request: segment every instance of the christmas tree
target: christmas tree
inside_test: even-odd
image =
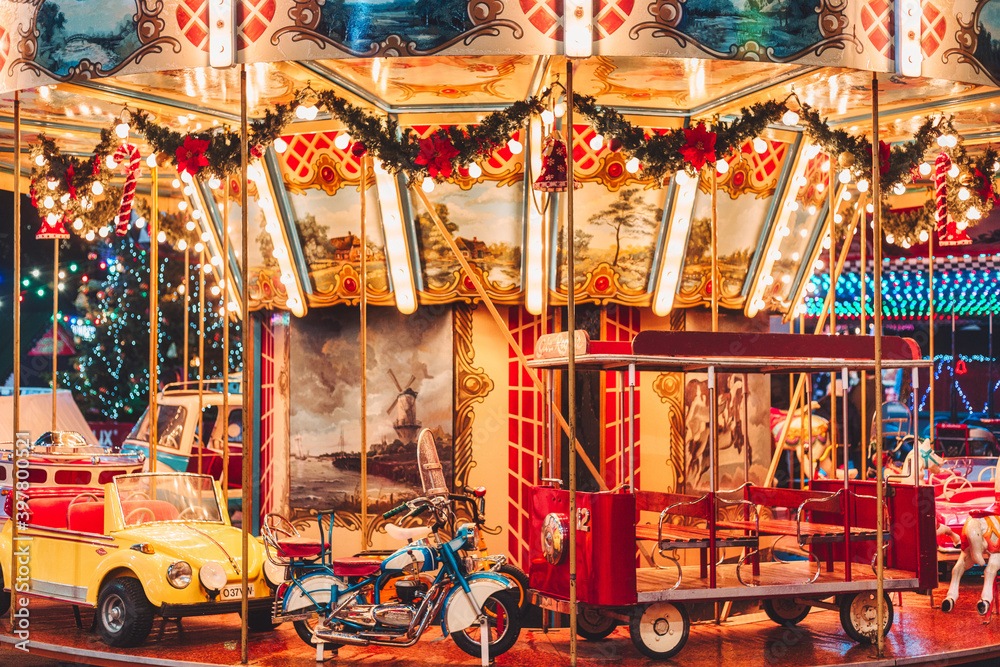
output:
[[[150,258],[146,245],[138,242],[133,233],[121,238],[112,236],[100,243],[99,253],[106,258],[99,265],[108,272],[102,282],[95,278],[82,287],[77,305],[88,313],[87,319],[96,327],[93,339],[80,341],[74,370],[62,374],[61,385],[70,387],[85,414],[101,413],[107,420],[136,421],[148,403],[149,390]],[[160,386],[183,378],[184,307],[189,309],[188,335],[189,380],[197,380],[199,370],[194,364],[198,354],[199,316],[199,273],[198,254],[194,253],[187,287],[184,283],[184,254],[160,244],[159,271],[158,381]],[[214,272],[206,274],[205,325],[205,379],[220,377],[222,372],[222,298]],[[232,323],[230,330],[230,370],[238,369],[241,362],[239,323]]]

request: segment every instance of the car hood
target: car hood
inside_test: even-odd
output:
[[[222,563],[231,579],[238,575],[232,561],[239,565],[242,560],[242,530],[227,525],[205,522],[163,522],[130,527],[115,534],[117,538],[134,543],[148,543],[156,553],[186,561],[195,569],[207,562]],[[255,577],[259,575],[265,556],[263,546],[257,538],[251,535],[248,544],[248,576]]]

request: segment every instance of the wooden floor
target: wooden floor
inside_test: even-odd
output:
[[[841,593],[876,589],[876,579],[869,564],[852,563],[852,582],[845,582],[844,563],[835,563],[833,571],[827,572],[825,567],[804,560],[789,563],[769,562],[761,563],[759,577],[752,577],[752,568],[748,563],[740,569],[745,582],[757,585],[745,586],[736,578],[736,564],[723,564],[718,567],[716,589],[709,588],[709,580],[700,578],[698,566],[684,566],[681,584],[676,590],[671,590],[677,580],[676,568],[640,568],[637,572],[638,600],[642,602],[665,600],[725,600],[783,596],[825,596]],[[914,590],[918,583],[912,572],[890,569],[885,569],[884,588],[888,590]],[[816,571],[821,566],[821,573],[814,583],[806,583]]]

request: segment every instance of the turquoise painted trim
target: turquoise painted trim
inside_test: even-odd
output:
[[[294,214],[284,182],[277,154],[272,145],[267,148],[264,157],[265,168],[275,196],[276,209],[290,247],[291,254],[298,276],[298,281],[303,294],[312,294],[313,290],[308,268],[299,236]]]
[[[90,89],[117,96],[130,103],[138,100],[144,103],[159,105],[227,120],[238,125],[241,121],[240,115],[221,112],[216,108],[197,105],[166,97],[130,90],[126,90],[101,82],[77,80],[72,83],[80,87]]]
[[[252,422],[252,485],[251,490],[253,511],[250,528],[251,532],[256,536],[260,536],[261,477],[261,371],[262,358],[261,353],[262,323],[261,318],[270,315],[270,311],[259,311],[251,314],[253,345],[253,353],[252,366],[254,370]]]
[[[800,129],[795,140],[789,149],[780,174],[762,232],[758,237],[758,245],[751,259],[743,285],[741,295],[745,300],[757,271],[763,260],[763,254],[780,210],[781,203],[787,194],[792,166],[801,150],[804,132]]]
[[[221,251],[222,245],[223,224],[222,217],[213,194],[207,183],[202,178],[196,178],[195,182],[201,193],[203,199],[206,204],[206,208]],[[230,238],[229,251],[229,259],[230,271],[237,298],[242,298],[242,276],[240,263],[237,259],[234,246]]]

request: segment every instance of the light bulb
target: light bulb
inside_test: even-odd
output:
[[[719,159],[716,164],[716,169],[719,174],[724,174],[728,172],[730,167],[728,161],[725,159]]]
[[[874,208],[873,204],[869,203],[866,205],[866,209],[867,213],[872,213],[874,212]]]
[[[182,211],[187,209],[188,208],[188,204],[187,202],[182,200],[177,205],[178,209]]]
[[[473,162],[469,166],[468,171],[470,178],[477,178],[481,176],[482,170],[478,163]]]
[[[554,106],[554,113],[556,117],[563,117],[566,112],[566,105],[563,101],[559,103]]]
[[[893,186],[893,192],[898,195],[903,195],[906,191],[906,187],[904,183],[900,182]]]
[[[958,143],[957,137],[954,135],[948,135],[947,139],[948,143],[947,142],[948,147],[953,147],[957,146],[957,141]]]
[[[202,212],[199,210],[193,210],[191,214],[192,218],[196,220],[200,220],[202,217]]]
[[[213,296],[217,296],[220,294],[221,290],[218,285],[213,285],[211,289],[211,293]]]
[[[107,226],[104,226],[99,229],[98,233],[101,238],[106,238],[109,234],[109,230]]]
[[[85,239],[88,241],[93,241],[95,238],[95,234],[93,230],[89,230],[85,235]]]
[[[182,189],[183,194],[187,196],[191,196],[192,195],[194,191],[192,186],[191,185],[187,185]]]
[[[761,154],[765,153],[767,149],[767,142],[760,137],[755,137],[752,142],[753,148],[757,154]]]
[[[180,179],[185,183],[189,184],[193,182],[192,176],[189,172],[185,170],[180,173]]]
[[[794,126],[798,124],[799,120],[799,115],[794,111],[789,109],[784,113],[782,117],[782,121],[785,125]]]
[[[895,240],[894,235],[890,233],[891,234],[887,234],[885,238],[886,242],[890,244],[894,244]]]
[[[851,175],[849,170],[846,169],[841,171],[838,177],[839,181],[845,184],[849,183],[851,179]]]
[[[840,224],[843,220],[843,216],[839,213],[838,213],[834,215],[834,221],[836,224]]]
[[[45,157],[41,154],[40,154],[35,157],[35,164],[38,166],[42,166],[44,165],[46,161]]]
[[[135,224],[136,228],[140,229],[145,226],[146,222],[145,218],[140,216],[140,217],[136,219]]]
[[[596,151],[601,149],[604,143],[604,139],[602,135],[598,134],[591,138],[589,144],[592,150]]]
[[[927,242],[929,238],[929,234],[927,230],[921,230],[918,237],[920,242],[923,243]]]
[[[47,187],[51,190],[55,190],[56,189],[58,185],[58,181],[54,179],[49,179],[46,183]]]
[[[195,244],[194,249],[195,251],[201,253],[204,249],[204,244],[200,241]]]
[[[46,196],[44,200],[43,201],[43,206],[46,208],[52,208],[54,205],[54,199],[50,196]]]
[[[211,274],[213,270],[212,265],[213,264],[204,264],[202,267],[203,272],[207,274]]]
[[[967,188],[963,187],[959,189],[957,196],[959,200],[964,201],[968,200],[971,195]]]
[[[931,168],[930,164],[926,162],[923,162],[919,165],[918,170],[921,175],[926,176],[930,174]]]
[[[185,227],[188,231],[192,231],[194,230],[196,226],[193,220],[189,220],[186,224]]]
[[[146,162],[147,166],[151,169],[157,167],[156,155],[152,153],[147,157]]]
[[[520,154],[523,150],[523,146],[518,140],[514,139],[510,139],[507,144],[508,148],[512,154],[516,155]]]
[[[283,273],[280,278],[280,282],[286,285],[290,285],[293,281],[293,277],[288,273]]]
[[[640,164],[638,158],[632,157],[627,161],[625,166],[626,170],[630,173],[635,173],[639,170]],[[678,173],[684,173],[683,171]]]
[[[942,147],[947,147],[948,143],[946,135],[939,135],[936,140],[937,144]]]
[[[160,243],[165,243],[167,238],[165,232],[161,230],[157,235],[157,241]]]
[[[211,239],[210,233],[206,231],[202,233],[200,237],[201,241],[202,241],[206,243]]]
[[[83,222],[81,218],[76,218],[73,223],[73,228],[77,230],[81,230],[83,226]]]
[[[172,187],[176,188],[180,188],[181,184],[180,180],[176,179],[173,179],[171,183]]]
[[[128,137],[130,129],[128,124],[122,122],[117,124],[115,128],[115,133],[119,138],[124,139]]]
[[[351,138],[349,134],[345,132],[341,132],[336,135],[334,140],[334,144],[337,149],[342,150],[346,149],[351,142]]]
[[[947,173],[949,177],[954,178],[958,177],[960,171],[957,165],[953,164]]]
[[[186,249],[187,247],[187,243],[185,239],[180,239],[177,244],[177,248],[182,251]]]
[[[429,193],[433,191],[435,186],[433,179],[429,178],[424,178],[421,184],[421,188],[424,192]]]
[[[280,137],[278,137],[274,140],[273,144],[275,151],[279,154],[283,154],[287,150],[288,146],[287,142]]]
[[[100,195],[104,192],[104,188],[100,181],[95,181],[92,185],[92,191],[94,195]]]
[[[546,109],[541,114],[541,121],[547,125],[551,125],[554,121],[555,117],[553,112]]]
[[[844,201],[850,201],[852,197],[852,195],[850,191],[846,190],[844,190],[841,196]]]
[[[296,117],[305,120],[308,114],[304,105],[301,104],[296,107],[295,112]]]
[[[977,220],[981,218],[981,213],[977,207],[972,206],[967,209],[966,213],[966,217],[972,220]]]
[[[69,201],[69,197],[70,197],[69,193],[64,193],[60,198],[60,202],[64,204],[65,204]]]
[[[869,187],[869,183],[866,179],[862,179],[858,181],[857,186],[858,191],[863,193],[868,191]]]
[[[680,170],[676,172],[675,179],[677,185],[682,186],[686,184],[690,181],[690,177],[685,170]]]

